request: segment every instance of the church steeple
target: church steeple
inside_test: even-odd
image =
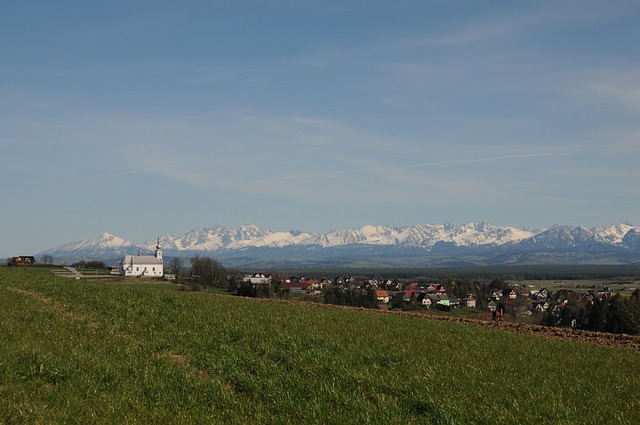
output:
[[[158,259],[162,261],[162,249],[160,243],[159,237],[158,236],[157,243],[155,253],[155,257]]]

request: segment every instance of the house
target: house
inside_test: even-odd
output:
[[[476,308],[476,299],[472,297],[466,297],[461,300],[461,304],[463,307],[470,308]]]
[[[436,294],[428,294],[427,297],[430,301],[430,306],[434,306],[438,304],[440,301],[440,296]]]
[[[542,289],[536,291],[532,291],[530,294],[530,298],[540,301],[545,301],[548,297],[548,292],[546,288],[542,288]]]
[[[34,256],[20,256],[16,257],[12,257],[8,264],[11,266],[30,266],[34,264],[35,260]]]
[[[517,298],[518,294],[518,292],[514,289],[506,289],[502,291],[502,295],[505,299],[514,300]]]
[[[126,255],[120,263],[120,275],[128,277],[134,276],[137,277],[162,277],[164,273],[163,266],[162,250],[158,237],[158,240],[154,255],[141,255],[139,250],[137,255]]]
[[[272,281],[271,280],[270,278],[261,273],[257,273],[255,274],[250,276],[249,278],[249,282],[255,285],[256,284],[268,284]]]
[[[308,288],[311,292],[312,294],[317,295],[322,295],[323,289],[324,289],[330,286],[330,285],[327,281],[323,279],[319,280],[310,280],[310,285]]]
[[[401,305],[406,302],[410,302],[410,297],[403,291],[391,291],[390,294],[390,302],[394,305]]]
[[[423,292],[418,295],[418,296],[416,300],[417,303],[427,308],[431,308],[432,302],[432,301],[429,296],[429,294]]]
[[[532,310],[538,313],[544,313],[549,307],[549,303],[544,301],[539,301],[541,302],[534,302],[532,305]]]
[[[594,302],[594,298],[593,294],[589,293],[585,293],[581,298],[583,302],[589,304],[593,304]]]
[[[282,283],[280,288],[287,291],[291,294],[296,294],[303,295],[307,294],[309,286],[311,285],[311,281],[300,281],[296,282]]]
[[[378,302],[380,303],[387,304],[390,302],[390,298],[389,293],[385,290],[376,290],[376,297]]]
[[[438,287],[438,285],[436,284],[429,284],[425,286],[425,289],[427,293],[435,293]]]
[[[596,297],[601,300],[611,300],[613,293],[607,290],[609,288],[605,288],[605,290],[596,294]]]
[[[487,305],[487,307],[490,312],[495,312],[497,308],[497,303],[495,301],[491,300]]]
[[[405,289],[404,292],[409,298],[410,300],[413,296],[413,298],[416,298],[418,293],[415,289]]]
[[[438,293],[437,295],[439,302],[438,300],[437,304],[448,306],[450,305],[450,301],[451,301],[449,297],[446,293]]]

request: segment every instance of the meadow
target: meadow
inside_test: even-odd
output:
[[[385,315],[358,309],[342,309],[170,290],[161,285],[113,284],[56,277],[45,268],[0,267],[0,423],[199,423],[356,424],[561,423],[640,423],[640,352],[632,349],[609,348],[584,343],[549,339],[411,316]]]

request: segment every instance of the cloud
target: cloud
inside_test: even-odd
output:
[[[521,28],[521,24],[516,22],[508,22],[488,26],[461,30],[459,32],[446,35],[416,39],[407,41],[403,47],[407,49],[414,49],[424,47],[441,47],[473,44],[498,38],[501,38],[514,32]]]
[[[546,7],[540,10],[521,10],[516,14],[505,16],[494,15],[488,18],[478,17],[468,21],[462,18],[458,22],[454,21],[455,28],[448,33],[444,33],[405,40],[401,46],[405,49],[413,49],[425,47],[444,47],[467,46],[485,42],[511,38],[516,34],[521,33],[533,27],[543,27],[547,28],[554,23],[586,19],[589,14],[583,11],[577,14],[574,10],[566,11],[560,7],[551,9]]]
[[[614,79],[610,81],[604,82],[597,82],[592,87],[592,91],[597,95],[599,95],[621,106],[635,110],[640,111],[640,81],[633,81],[627,78]]]

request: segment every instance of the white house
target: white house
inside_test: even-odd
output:
[[[271,279],[263,274],[259,273],[258,273],[249,277],[249,281],[253,284],[269,284],[271,283]]]
[[[385,290],[376,290],[376,294],[377,300],[380,303],[389,304],[390,300],[390,296],[388,292]]]
[[[137,255],[126,255],[120,263],[120,275],[124,276],[147,277],[163,277],[163,265],[162,250],[158,239],[154,255],[141,255],[139,251]]]

